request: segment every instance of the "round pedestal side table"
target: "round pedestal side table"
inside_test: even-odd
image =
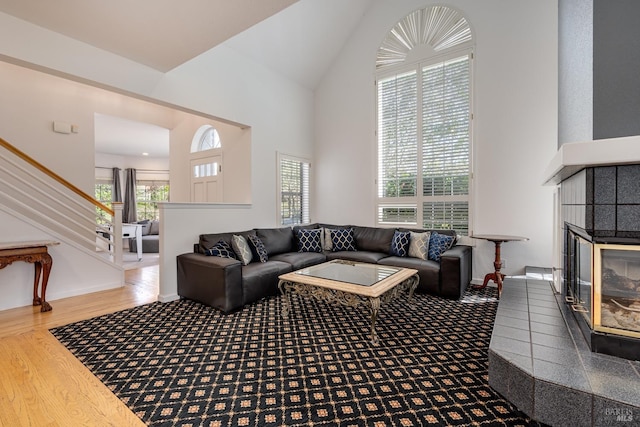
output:
[[[475,239],[480,239],[493,242],[495,246],[494,272],[486,274],[482,285],[474,286],[474,289],[481,289],[485,288],[490,280],[492,280],[497,284],[499,295],[501,294],[503,281],[505,275],[500,272],[502,267],[501,254],[501,246],[503,242],[524,241],[530,240],[526,237],[507,235],[479,234],[468,236]]]

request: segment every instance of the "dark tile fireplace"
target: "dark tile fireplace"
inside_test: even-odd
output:
[[[566,223],[566,232],[565,273],[563,283],[563,294],[565,301],[571,309],[591,350],[597,352],[632,360],[640,360],[640,245],[624,244],[597,243],[582,230]]]
[[[561,182],[562,206],[562,216],[564,220],[564,233],[562,293],[566,303],[571,309],[592,351],[632,360],[640,360],[640,165],[621,165],[617,166],[588,167]]]

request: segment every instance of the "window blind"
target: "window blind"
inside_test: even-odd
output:
[[[417,137],[417,71],[411,72],[391,77],[379,82],[378,87],[378,110],[379,172],[379,197],[414,197],[417,193],[417,160],[418,152],[416,143]]]
[[[377,218],[379,224],[408,223],[419,224],[426,228],[445,229],[454,229],[461,234],[468,234],[469,224],[470,152],[471,141],[470,128],[470,101],[471,97],[470,58],[469,54],[452,59],[413,66],[411,70],[377,80],[377,91],[378,189]]]
[[[279,166],[280,186],[280,221],[282,225],[286,225],[305,224],[310,222],[310,163],[302,160],[284,156],[280,156]]]

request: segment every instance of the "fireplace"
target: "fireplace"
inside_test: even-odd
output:
[[[556,199],[556,252],[554,256],[554,286],[561,292],[571,309],[592,351],[640,361],[640,262],[640,135],[563,144],[545,171],[545,184],[557,186]]]
[[[615,243],[609,242],[590,236],[587,231],[565,222],[565,270],[563,291],[566,303],[570,306],[592,351],[607,354],[632,360],[640,360],[640,241],[617,239]]]

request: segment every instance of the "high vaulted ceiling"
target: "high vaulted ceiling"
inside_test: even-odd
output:
[[[0,11],[45,28],[119,55],[163,72],[168,71],[219,44],[294,3],[299,0],[133,0],[57,0],[53,1],[39,0],[0,0]]]
[[[86,0],[0,0],[0,12],[121,56],[165,73],[221,44],[311,90],[315,89],[374,0]],[[146,124],[104,116],[96,119],[96,151],[138,157],[142,151],[159,157],[164,154],[153,152],[140,135],[150,127]]]

